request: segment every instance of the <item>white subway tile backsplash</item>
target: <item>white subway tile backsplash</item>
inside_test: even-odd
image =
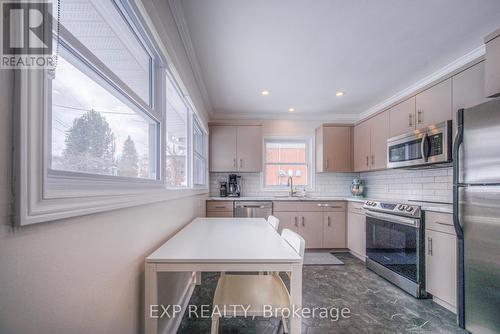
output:
[[[358,173],[315,173],[315,189],[307,193],[312,196],[350,196],[350,186],[353,178],[358,177],[362,179],[364,183],[366,197],[397,200],[415,200],[445,202],[452,202],[452,167],[447,168],[416,170],[397,169]],[[283,191],[271,191],[262,189],[262,179],[260,173],[241,173],[242,196],[272,196],[285,193]],[[219,180],[227,181],[228,173],[210,173],[210,196],[219,196]]]

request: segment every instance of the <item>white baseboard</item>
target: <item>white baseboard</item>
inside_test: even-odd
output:
[[[357,253],[351,250],[349,250],[350,254],[364,262],[366,262],[366,257],[363,255]]]
[[[433,296],[433,301],[439,305],[447,309],[455,314],[456,314],[456,307],[439,298],[435,296]]]

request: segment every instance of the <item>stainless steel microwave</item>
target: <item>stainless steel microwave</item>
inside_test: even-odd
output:
[[[387,144],[387,168],[413,167],[444,163],[448,163],[452,161],[452,120],[433,125],[388,139]]]

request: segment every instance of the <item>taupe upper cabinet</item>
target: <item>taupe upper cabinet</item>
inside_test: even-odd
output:
[[[485,76],[485,62],[483,61],[459,73],[453,77],[453,105],[452,109],[453,117],[453,126],[456,133],[456,121],[457,111],[462,108],[469,108],[487,101],[485,97],[485,88],[484,84]]]
[[[486,50],[485,78],[485,97],[496,97],[500,96],[500,28],[485,38]]]
[[[385,169],[387,166],[387,150],[388,128],[388,112],[384,112],[377,115],[370,119],[371,126],[370,137],[371,138],[370,143],[371,152],[370,159],[370,170]]]
[[[416,121],[415,98],[416,97],[412,97],[404,101],[389,109],[389,119],[390,123],[389,130],[389,137],[392,137],[407,133],[411,131],[415,130]]]
[[[354,171],[364,171],[370,169],[370,162],[369,158],[370,154],[370,119],[358,124],[354,128]]]
[[[355,171],[363,171],[381,169],[387,168],[387,141],[389,133],[389,125],[388,112],[385,111],[355,126],[354,131],[354,167]]]
[[[262,141],[261,126],[247,126],[218,125],[210,127],[210,172],[260,172],[262,168]]]
[[[451,78],[447,79],[448,80],[443,81],[416,95],[416,129],[422,128],[437,123],[452,119],[452,87]]]
[[[351,172],[353,167],[352,166],[352,126],[322,126],[316,129],[316,172]]]

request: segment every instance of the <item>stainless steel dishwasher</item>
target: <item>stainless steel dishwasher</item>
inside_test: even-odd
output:
[[[272,202],[268,201],[234,201],[234,217],[256,218],[263,218],[267,219],[272,213]]]

